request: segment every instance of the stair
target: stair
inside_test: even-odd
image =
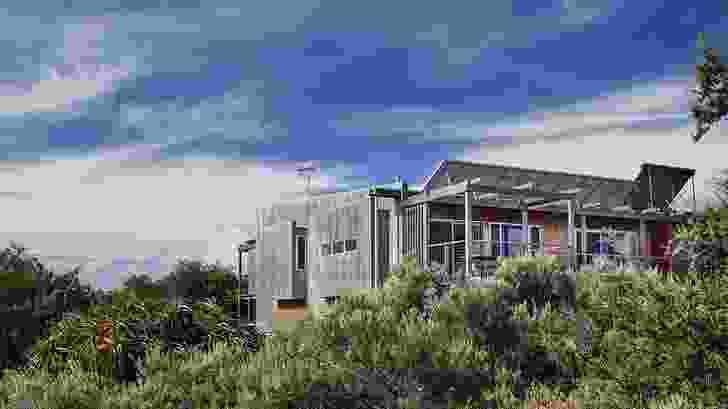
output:
[[[459,269],[464,267],[465,263],[465,243],[459,243],[454,245],[453,252],[454,250],[454,269],[453,273],[458,273]]]

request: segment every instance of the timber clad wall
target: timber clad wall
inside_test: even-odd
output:
[[[261,236],[262,240],[262,245],[259,250],[257,271],[261,271],[258,276],[261,281],[263,286],[270,288],[273,296],[280,297],[292,297],[293,293],[292,282],[294,265],[293,250],[295,244],[293,239],[295,227],[295,222],[289,221],[280,221],[270,226],[264,226]]]
[[[313,302],[317,302],[322,297],[336,295],[336,290],[342,288],[361,288],[368,284],[368,264],[364,252],[367,248],[368,232],[366,225],[368,206],[367,198],[353,197],[348,200],[342,200],[337,207],[316,209],[313,219],[315,233],[310,244],[315,261],[309,265],[310,277],[312,281],[312,288],[315,284],[316,295],[311,297]],[[357,249],[339,254],[322,255],[322,245],[351,239],[356,240]]]

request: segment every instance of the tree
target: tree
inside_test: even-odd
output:
[[[696,65],[696,77],[698,85],[690,92],[697,96],[691,107],[691,115],[697,122],[697,126],[696,133],[692,136],[695,143],[699,142],[704,135],[710,130],[712,126],[728,114],[728,87],[725,82],[728,81],[728,68],[720,62],[717,50],[713,48],[704,48],[704,63]]]
[[[720,175],[714,178],[711,184],[715,195],[720,202],[720,206],[724,208],[728,208],[728,169],[723,169]]]
[[[159,299],[163,297],[164,293],[162,289],[163,284],[161,282],[155,281],[147,274],[139,274],[141,275],[132,274],[123,284],[125,288],[131,289],[141,298],[152,298]]]

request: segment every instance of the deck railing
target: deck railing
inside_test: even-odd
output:
[[[568,268],[570,264],[572,268],[577,269],[592,265],[600,266],[606,263],[621,264],[633,264],[637,269],[653,268],[664,269],[669,267],[672,261],[677,259],[667,256],[642,256],[619,254],[608,254],[574,251],[573,261],[569,263],[569,249],[553,242],[535,242],[528,244],[521,241],[506,241],[472,240],[472,257],[475,265],[473,271],[475,275],[486,277],[491,276],[495,269],[495,260],[500,256],[520,256],[527,255],[534,256],[553,255],[559,257],[562,265]],[[451,275],[463,268],[465,260],[465,240],[451,242],[432,244],[428,245],[429,263],[434,262],[445,266]]]

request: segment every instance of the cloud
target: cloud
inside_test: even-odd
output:
[[[63,61],[61,64],[53,64],[47,67],[47,74],[42,78],[31,81],[13,81],[5,83],[0,89],[0,111],[5,115],[17,115],[32,112],[57,111],[71,108],[76,103],[111,91],[116,81],[127,77],[129,73],[124,67],[98,63],[98,50],[95,44],[109,28],[109,21],[96,17],[66,26],[62,44],[59,53]]]
[[[630,128],[637,132],[650,129],[680,126],[687,121],[687,90],[691,82],[685,78],[661,80],[570,104],[551,110],[534,111],[502,120],[495,120],[495,115],[484,113],[456,112],[442,112],[432,107],[393,109],[381,112],[359,112],[331,122],[331,126],[343,136],[353,132],[360,132],[375,138],[398,139],[413,143],[439,142],[448,143],[466,142],[487,144],[491,146],[509,146],[546,140],[551,142],[578,139],[588,135],[617,129]]]
[[[162,271],[174,263],[177,257],[201,257],[211,262],[218,259],[226,263],[234,261],[233,245],[252,236],[256,225],[256,209],[266,207],[277,201],[304,198],[305,182],[295,171],[300,162],[274,159],[255,161],[204,159],[155,161],[136,157],[149,147],[139,145],[130,147],[105,148],[92,157],[32,163],[14,163],[14,167],[22,170],[22,179],[11,172],[0,172],[0,183],[7,191],[27,191],[33,195],[33,201],[2,198],[4,212],[26,216],[6,219],[0,239],[17,240],[48,255],[93,255],[93,260],[83,261],[86,280],[120,283],[118,276],[125,269],[141,271],[158,262],[148,258],[158,256]],[[353,173],[340,166],[330,175],[326,173],[327,166],[311,179],[312,192],[342,188],[339,178]],[[114,259],[135,261],[114,264]],[[69,265],[65,260],[58,265]]]

